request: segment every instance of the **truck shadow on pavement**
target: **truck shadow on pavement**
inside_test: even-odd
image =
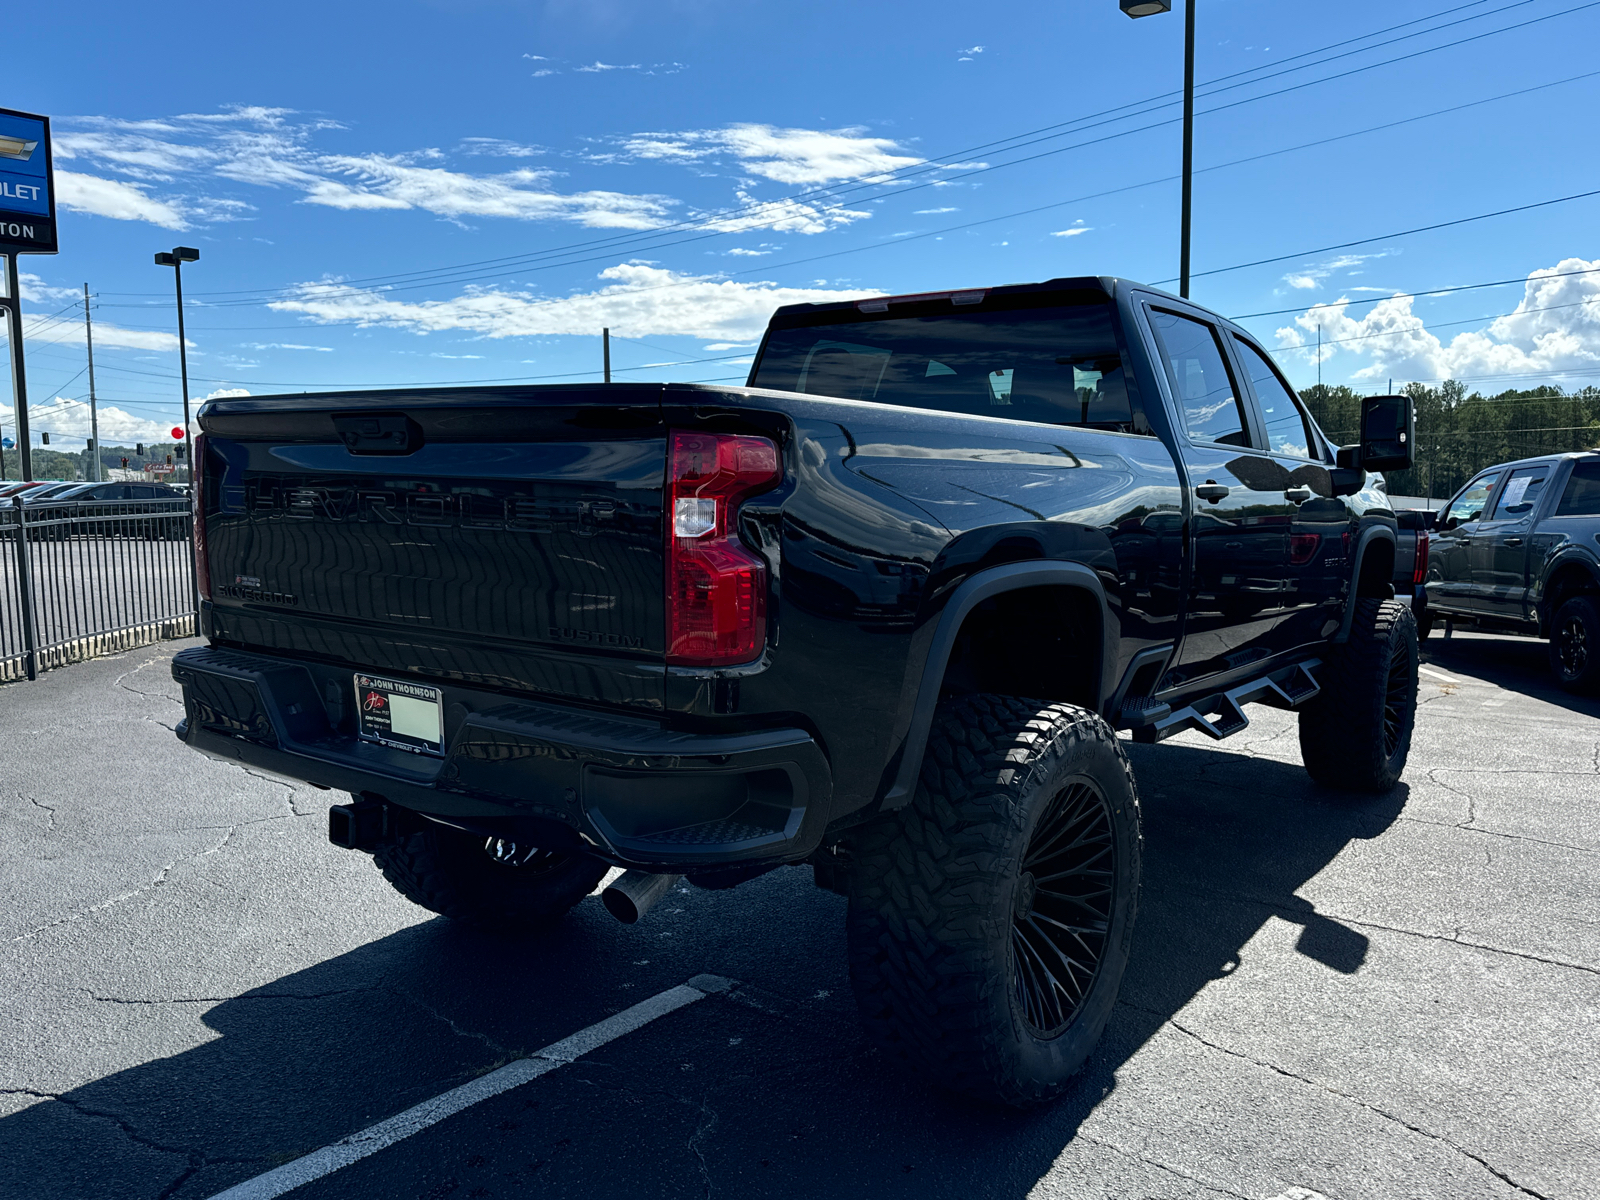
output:
[[[215,1038],[187,1051],[121,1071],[0,1121],[0,1195],[30,1197],[203,1197],[364,1127],[702,970],[734,976],[792,1005],[777,1015],[713,998],[449,1123],[426,1149],[405,1142],[296,1196],[722,1195],[1024,1197],[1117,1087],[1133,1056],[1206,986],[1237,971],[1250,941],[1271,917],[1302,926],[1297,949],[1338,975],[1362,969],[1366,937],[1320,913],[1296,893],[1351,842],[1381,836],[1405,806],[1406,785],[1383,797],[1352,797],[1317,789],[1299,766],[1212,748],[1131,746],[1144,806],[1145,874],[1132,964],[1106,1038],[1069,1095],[1051,1108],[1023,1114],[982,1109],[933,1092],[893,1071],[856,1031],[843,972],[842,901],[812,888],[802,871],[782,871],[729,893],[688,893],[676,936],[616,926],[588,903],[562,928],[531,943],[509,943],[429,920],[201,1011]],[[1162,1166],[1089,1137],[1104,1171],[1188,1185]],[[711,941],[691,944],[690,926],[714,930]],[[1080,1174],[1073,1193],[1101,1190]]]

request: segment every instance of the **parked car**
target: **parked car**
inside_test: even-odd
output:
[[[1600,450],[1527,459],[1494,466],[1479,473],[1445,507],[1432,534],[1425,589],[1426,607],[1435,620],[1550,639],[1550,667],[1563,687],[1580,692],[1600,692],[1600,454]]]
[[[181,501],[185,497],[165,484],[130,482],[74,483],[47,495],[25,497],[25,504],[39,504],[52,508],[52,516],[61,523],[50,527],[52,535],[136,536],[154,539],[185,537],[187,522],[169,515],[184,512],[179,505],[151,503],[157,501]]]
[[[37,497],[60,492],[78,486],[77,482],[67,481],[34,481],[26,483],[15,483],[7,486],[0,494],[0,498],[11,499],[20,495],[26,503],[32,503]]]
[[[772,319],[746,386],[620,384],[311,394],[210,401],[199,412],[196,545],[204,645],[174,657],[186,711],[177,735],[195,750],[353,794],[330,812],[330,839],[373,855],[390,883],[417,904],[466,922],[525,932],[556,921],[616,866],[628,869],[602,896],[612,914],[635,921],[679,880],[726,889],[783,864],[809,863],[818,885],[847,894],[850,969],[867,1034],[890,1058],[970,1095],[1021,1105],[1051,1098],[1086,1059],[1110,1016],[1132,942],[1140,862],[1139,801],[1117,727],[1148,743],[1191,728],[1221,739],[1247,727],[1253,701],[1295,710],[1310,775],[1333,788],[1387,793],[1406,765],[1416,703],[1416,626],[1391,589],[1397,522],[1366,470],[1404,469],[1415,441],[1409,397],[1364,397],[1359,446],[1331,447],[1259,342],[1237,325],[1179,298],[1113,278],[783,307]]]

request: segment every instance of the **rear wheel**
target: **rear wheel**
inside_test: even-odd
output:
[[[564,854],[423,822],[390,836],[375,847],[374,860],[392,886],[412,902],[463,923],[505,932],[528,932],[551,925],[594,889],[607,870],[605,863],[585,857]]]
[[[985,1101],[1027,1106],[1058,1095],[1091,1053],[1110,1015],[1128,959],[1140,868],[1139,803],[1130,766],[1111,728],[1086,708],[980,694],[945,704],[936,717],[916,797],[904,810],[882,814],[853,837],[848,934],[851,976],[866,1032],[887,1055],[931,1081]]]
[[[1321,692],[1300,710],[1299,735],[1304,766],[1317,782],[1344,790],[1381,793],[1392,789],[1406,765],[1414,726],[1417,689],[1418,647],[1416,622],[1410,610],[1394,600],[1358,599],[1349,640],[1332,654],[1321,670]]]
[[[1562,686],[1571,691],[1581,693],[1600,691],[1600,607],[1593,596],[1581,595],[1567,600],[1559,609],[1551,628],[1550,657],[1552,671]]]

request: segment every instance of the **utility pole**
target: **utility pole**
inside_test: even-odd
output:
[[[1194,74],[1195,14],[1198,0],[1188,0],[1186,8],[1182,172],[1181,238],[1180,251],[1180,297],[1187,299],[1190,293],[1190,245],[1192,178],[1192,152],[1194,113]]]
[[[6,259],[7,293],[6,300],[10,346],[10,360],[15,408],[15,419],[22,480],[27,483],[33,479],[28,421],[19,274],[16,254],[7,254]]]
[[[90,315],[90,300],[86,281],[84,287],[84,301],[90,406],[91,410],[91,437],[90,441],[92,480],[100,483],[102,474],[98,438],[97,411],[92,339],[92,323]]]
[[[603,363],[604,383],[611,384],[610,346],[609,327],[604,327],[603,332]]]

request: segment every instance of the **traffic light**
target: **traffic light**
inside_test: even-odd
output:
[[[144,445],[141,443],[136,445],[136,456],[141,457],[145,457],[145,450]]]
[[[127,469],[129,465],[129,459],[124,455],[121,459],[121,463],[122,469]]]
[[[173,455],[169,453],[166,456],[166,464],[169,466],[173,465],[174,460]]]
[[[50,444],[50,436],[48,432],[41,432],[42,444],[46,446]]]
[[[176,455],[178,460],[183,462],[187,457],[187,445],[184,443],[180,443],[175,448]]]

